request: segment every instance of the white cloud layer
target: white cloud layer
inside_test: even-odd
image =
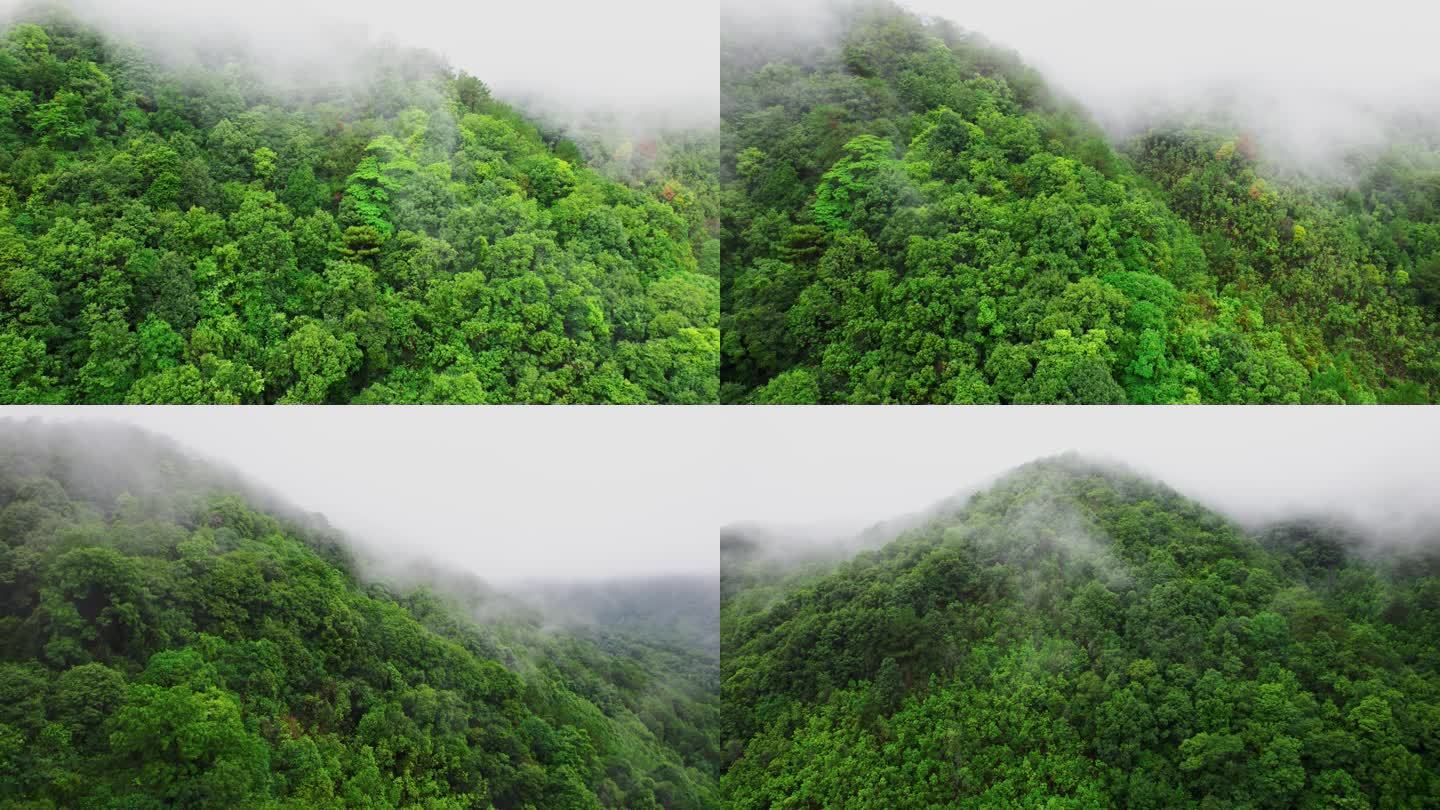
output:
[[[997,407],[740,409],[727,423],[736,439],[729,441],[719,507],[728,520],[795,526],[817,524],[855,529],[926,508],[947,497],[973,488],[1028,461],[1073,451],[1094,459],[1118,461],[1240,520],[1263,521],[1317,512],[1348,517],[1371,526],[1410,526],[1437,515],[1433,483],[1440,479],[1440,409],[1393,407],[1038,407]]]
[[[438,407],[72,407],[0,407],[0,416],[63,421],[110,421],[134,425],[173,438],[186,449],[229,466],[303,510],[321,513],[337,528],[388,558],[427,560],[495,582],[523,580],[587,580],[671,574],[712,575],[718,570],[717,516],[711,485],[719,439],[700,408]]]
[[[1094,459],[1118,461],[1238,519],[1255,522],[1316,513],[1346,516],[1373,527],[1437,526],[1433,483],[1440,479],[1440,408],[1184,407],[609,407],[329,407],[0,407],[0,418],[42,418],[49,421],[106,420],[144,427],[231,467],[391,558],[422,558],[493,581],[598,579],[669,574],[717,574],[719,528],[737,521],[851,531],[924,509],[1030,461],[1072,451]]]
[[[1229,109],[1278,152],[1276,159],[1331,160],[1340,150],[1383,142],[1388,118],[1417,111],[1433,118],[1440,106],[1440,59],[1435,59],[1435,32],[1440,30],[1440,5],[1409,0],[1318,0],[1304,3],[1287,0],[1094,0],[1084,3],[1061,3],[1044,0],[903,0],[910,9],[947,18],[1016,49],[1054,83],[1080,99],[1110,127],[1123,130],[1140,124],[1155,109],[1202,109],[1212,104]]]
[[[1345,151],[1388,143],[1401,125],[1440,137],[1440,59],[1435,58],[1435,32],[1440,30],[1440,4],[1403,0],[1320,0],[1305,3],[1282,0],[1102,0],[1066,3],[1055,0],[899,0],[900,5],[918,14],[944,18],[1018,52],[1024,61],[1042,72],[1049,83],[1077,99],[1118,138],[1164,114],[1185,113],[1206,118],[1228,116],[1255,137],[1270,158],[1294,168],[1323,172],[1337,170]],[[797,42],[837,35],[830,12],[837,0],[723,0],[722,11],[737,31],[788,32]]]
[[[560,115],[614,114],[632,124],[683,126],[713,125],[718,117],[718,0],[611,0],[601,3],[572,0],[537,2],[458,2],[454,0],[189,0],[57,0],[86,19],[161,49],[183,49],[218,35],[248,39],[257,58],[280,64],[325,63],[330,52],[357,37],[431,50],[487,82],[502,98],[529,98]],[[0,12],[23,5],[24,0],[0,0]]]

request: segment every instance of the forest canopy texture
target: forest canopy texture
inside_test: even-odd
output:
[[[1440,394],[1440,153],[1417,146],[1364,156],[1346,179],[1306,180],[1271,166],[1246,132],[1166,124],[1117,147],[1073,104],[1059,97],[1018,58],[943,20],[922,20],[886,2],[844,2],[811,40],[722,20],[722,402],[739,403],[1349,403],[1434,401]]]
[[[0,808],[427,808],[655,808],[697,810],[716,807],[718,697],[713,585],[677,595],[674,583],[631,588],[619,596],[594,586],[567,594],[567,609],[601,617],[588,627],[556,621],[452,572],[447,587],[397,587],[361,578],[354,555],[325,524],[147,434],[107,428],[50,428],[0,421]],[[707,622],[676,604],[682,601],[710,610]],[[665,633],[656,616],[685,615]]]
[[[795,561],[783,545],[742,530],[722,538],[722,792],[735,810],[782,807],[911,808],[1425,808],[1440,806],[1440,537],[1419,546],[1413,537],[1366,537],[1328,521],[1292,520],[1247,530],[1156,482],[1071,456],[1024,466],[958,506],[941,507],[884,546],[844,562]]]
[[[574,141],[540,128],[492,96],[481,80],[452,70],[430,55],[365,44],[333,82],[280,82],[242,49],[207,48],[186,58],[142,50],[47,11],[0,32],[0,403],[703,403],[718,399],[718,255],[714,133],[604,144],[595,156],[607,173],[592,170]]]

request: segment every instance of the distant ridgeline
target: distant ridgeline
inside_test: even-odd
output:
[[[644,141],[641,152],[623,142],[597,160],[628,186],[590,169],[573,141],[543,134],[469,75],[453,73],[432,56],[380,48],[347,56],[364,69],[361,77],[311,88],[271,80],[244,57],[217,50],[192,60],[165,60],[110,39],[65,16],[48,13],[0,33],[0,402],[154,403],[714,402],[718,395],[719,313],[714,134]]]
[[[1057,97],[1017,58],[944,21],[923,21],[886,4],[860,0],[838,14],[842,35],[806,47],[732,25],[723,35],[722,401],[860,403],[1345,403],[1434,401],[1440,394],[1440,162],[1434,152],[1396,152],[1373,157],[1352,184],[1287,179],[1267,170],[1246,137],[1180,128],[1151,131],[1118,153],[1077,106]]]
[[[1025,466],[974,498],[885,546],[823,569],[811,559],[787,576],[766,538],[732,536],[722,556],[722,793],[731,808],[844,807],[853,810],[938,807],[1173,808],[1426,808],[1440,799],[1440,530],[1419,551],[1416,538],[1388,537],[1389,547],[1324,522],[1300,522],[1248,531],[1161,485],[1070,457]]]
[[[512,606],[480,625],[466,617],[483,602],[496,615],[497,594],[400,590],[359,580],[349,553],[332,530],[228,492],[231,479],[144,435],[0,425],[0,808],[688,808],[717,808],[718,704],[714,652],[628,631],[556,629]]]

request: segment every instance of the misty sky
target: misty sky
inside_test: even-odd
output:
[[[825,407],[407,408],[52,407],[0,408],[0,417],[112,420],[147,428],[241,471],[302,509],[322,513],[338,528],[395,553],[452,565],[492,581],[589,579],[666,573],[709,574],[718,571],[718,529],[736,521],[853,528],[914,512],[1035,459],[1071,451],[1125,464],[1239,518],[1264,520],[1300,511],[1331,510],[1371,522],[1430,510],[1440,471],[1440,408],[1175,407]]]
[[[1239,116],[1275,160],[1321,171],[1344,149],[1375,144],[1384,137],[1377,125],[1380,117],[1418,113],[1440,119],[1440,60],[1435,57],[1436,32],[1440,30],[1440,4],[1406,0],[1288,2],[1283,0],[1093,0],[1068,4],[1051,0],[900,0],[901,5],[917,13],[945,18],[1015,50],[1052,83],[1077,98],[1117,135],[1142,122],[1156,109],[1214,110],[1213,95],[1224,93],[1224,107]],[[725,13],[767,28],[809,33],[824,25],[819,10],[829,0],[724,0]]]
[[[1381,140],[1380,119],[1403,113],[1440,117],[1440,60],[1433,57],[1435,31],[1440,30],[1440,4],[1403,0],[1284,2],[1280,0],[1094,0],[1081,4],[1050,0],[901,0],[912,11],[945,17],[1011,47],[1120,133],[1156,108],[1212,107],[1217,92],[1278,160],[1323,170],[1341,150]],[[144,33],[151,43],[172,42],[212,31],[246,35],[267,58],[290,59],[322,51],[336,30],[349,29],[436,51],[490,83],[501,95],[539,97],[550,111],[570,118],[582,111],[610,110],[631,126],[712,124],[718,112],[718,18],[722,1],[728,13],[749,15],[768,30],[815,37],[824,17],[815,10],[828,0],[551,0],[547,2],[458,2],[454,0],[191,0],[63,0],[113,29]],[[0,0],[0,12],[24,1]]]
[[[1335,510],[1366,521],[1389,520],[1398,512],[1431,510],[1440,473],[1440,408],[1183,407],[998,407],[982,408],[836,408],[742,409],[729,422],[743,442],[727,442],[729,472],[719,494],[728,521],[864,527],[874,522],[920,510],[1026,462],[1072,450],[1094,458],[1121,461],[1137,471],[1157,477],[1182,493],[1247,519],[1278,517],[1300,510]]]
[[[699,409],[494,407],[472,408],[61,407],[0,407],[0,417],[41,417],[48,420],[106,420],[131,424],[174,438],[186,448],[229,465],[303,510],[322,513],[339,529],[382,549],[467,569],[489,581],[596,579],[658,574],[715,574],[718,562],[716,502],[706,486],[718,439]]]
[[[84,11],[84,18],[138,36],[156,46],[217,31],[249,38],[262,58],[299,59],[308,51],[323,53],[339,29],[361,30],[376,38],[439,52],[452,64],[478,76],[503,96],[537,95],[562,115],[598,110],[613,112],[632,120],[676,126],[713,125],[718,116],[718,0],[640,0],[509,2],[486,0],[179,0],[60,0],[61,4]],[[0,12],[22,4],[24,0],[0,0]]]
[[[1346,140],[1369,138],[1370,111],[1420,105],[1433,111],[1440,102],[1440,60],[1435,59],[1435,33],[1440,30],[1440,5],[1412,0],[1281,2],[1274,0],[1171,0],[1162,4],[1140,0],[1093,0],[1083,3],[1057,3],[1046,0],[1005,0],[1001,2],[966,0],[903,0],[906,7],[948,18],[1015,48],[1049,78],[1121,125],[1141,102],[1187,101],[1212,88],[1228,88],[1237,95],[1245,115],[1264,116],[1261,127],[1283,129],[1297,148],[1308,149],[1316,127]]]

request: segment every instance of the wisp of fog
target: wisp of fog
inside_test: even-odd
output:
[[[1440,479],[1440,411],[1426,408],[1189,407],[1045,408],[999,406],[974,408],[737,409],[729,429],[745,441],[729,443],[727,485],[719,489],[727,522],[774,528],[765,537],[853,548],[850,536],[880,522],[878,538],[898,533],[939,504],[953,504],[1026,462],[1072,453],[1153,478],[1243,524],[1255,526],[1296,518],[1340,519],[1394,544],[1417,538],[1416,528],[1429,528],[1427,541],[1440,536],[1440,508],[1433,496],[1434,482]]]
[[[1306,4],[1244,0],[1176,0],[1157,4],[1138,0],[1096,0],[1086,3],[1057,3],[1050,0],[899,0],[899,5],[922,16],[945,18],[1019,54],[1026,63],[1041,71],[1051,86],[1079,101],[1118,140],[1159,121],[1202,121],[1242,130],[1253,137],[1268,159],[1287,168],[1318,174],[1344,172],[1346,159],[1357,150],[1371,150],[1395,140],[1440,140],[1440,60],[1434,57],[1435,32],[1440,29],[1440,5],[1406,0],[1322,0]],[[775,36],[777,31],[794,32],[797,43],[837,34],[834,6],[858,0],[723,0],[727,30]]]
[[[220,41],[263,70],[285,78],[327,82],[366,72],[353,61],[372,41],[431,52],[486,82],[498,96],[533,113],[566,122],[599,118],[634,130],[712,128],[718,118],[718,49],[716,0],[673,2],[646,0],[515,2],[452,2],[448,0],[412,0],[400,4],[375,0],[67,0],[0,0],[3,17],[27,6],[58,6],[105,32],[135,42],[159,58],[183,58]]]
[[[411,568],[433,566],[453,576],[506,586],[673,576],[714,577],[718,564],[717,519],[703,474],[691,471],[717,452],[709,432],[693,409],[393,408],[176,408],[147,406],[94,409],[47,406],[5,408],[0,416],[56,423],[105,421],[134,426],[173,440],[185,451],[227,466],[302,512],[319,513],[375,564],[377,579]],[[144,480],[148,471],[136,468],[136,481]]]

